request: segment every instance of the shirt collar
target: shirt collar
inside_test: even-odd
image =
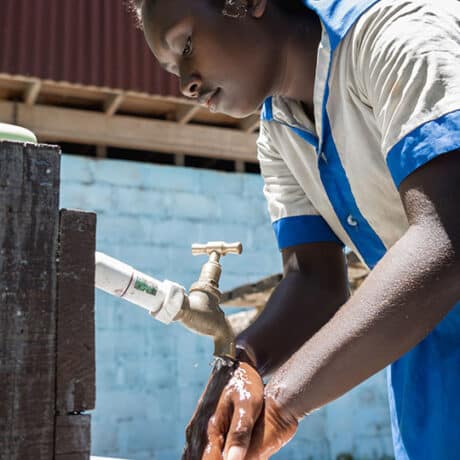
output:
[[[379,0],[302,0],[306,7],[314,11],[319,17],[328,35],[330,44],[331,52],[335,50],[341,41],[360,16],[368,9]]]

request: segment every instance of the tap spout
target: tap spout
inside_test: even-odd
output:
[[[193,290],[186,298],[183,307],[176,320],[180,322],[187,328],[198,334],[212,337],[214,340],[214,356],[225,357],[235,359],[235,335],[231,326],[224,313],[219,306],[219,299],[212,293],[201,290]]]

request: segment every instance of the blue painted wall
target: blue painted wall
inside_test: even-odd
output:
[[[197,279],[204,258],[191,256],[191,243],[215,240],[242,241],[245,249],[242,256],[228,256],[224,258],[221,286],[224,290],[281,271],[281,261],[272,232],[262,191],[262,179],[256,175],[219,173],[212,171],[109,160],[97,160],[63,155],[61,206],[96,211],[98,215],[97,240],[98,250],[120,259],[160,279],[170,279],[188,287]],[[145,311],[97,291],[96,312],[97,402],[92,417],[93,455],[120,457],[135,460],[179,460],[183,444],[183,431],[209,375],[212,352],[211,340],[193,335],[178,325],[165,326],[150,318]],[[392,454],[384,378],[380,373],[340,400],[313,414],[304,421],[295,440],[275,458],[294,460],[322,460],[335,459],[339,453],[352,453],[356,459],[380,459]]]

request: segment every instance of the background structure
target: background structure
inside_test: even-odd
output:
[[[243,257],[227,256],[223,261],[222,288],[229,289],[280,271],[281,263],[266,211],[261,179],[258,173],[255,142],[258,128],[258,114],[239,120],[210,112],[179,96],[175,78],[168,76],[154,63],[139,31],[126,11],[124,0],[3,0],[0,21],[0,122],[19,124],[33,130],[42,142],[58,143],[68,155],[63,158],[61,207],[79,208],[98,213],[97,248],[159,278],[168,278],[188,286],[197,278],[204,259],[191,257],[190,245],[194,242],[216,239],[241,240],[246,248]],[[209,340],[195,336],[177,326],[167,327],[150,319],[142,310],[98,292],[96,299],[97,402],[92,424],[93,454],[135,459],[178,460],[183,443],[183,430],[209,374],[212,346]],[[342,453],[351,453],[356,460],[381,460],[392,453],[384,376],[379,374],[345,397],[305,419],[296,439],[277,458],[287,460],[334,460]]]

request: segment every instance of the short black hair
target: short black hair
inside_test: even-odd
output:
[[[289,13],[294,14],[305,14],[308,10],[302,0],[273,0],[275,4],[283,10]],[[135,15],[138,26],[142,29],[143,27],[142,14],[142,10],[145,4],[149,4],[150,7],[153,4],[155,0],[128,0],[128,9]],[[221,0],[223,4],[225,0]]]
[[[143,28],[142,13],[142,9],[144,5],[144,3],[151,3],[154,1],[152,0],[128,0],[127,5],[128,3],[128,10],[132,13],[133,13],[136,19],[138,27],[142,29]]]

